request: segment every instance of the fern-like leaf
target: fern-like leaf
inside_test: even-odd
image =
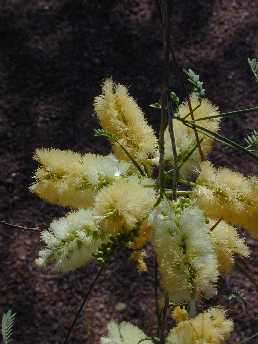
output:
[[[258,60],[255,58],[248,58],[248,62],[252,72],[255,78],[257,84],[258,82]]]
[[[13,333],[15,318],[16,314],[14,312],[13,314],[11,310],[9,310],[3,315],[2,320],[2,331],[3,343],[5,344],[9,344],[11,340]]]
[[[251,134],[246,137],[248,138],[245,138],[246,146],[247,144],[246,149],[248,149],[250,151],[255,153],[258,154],[258,132],[257,130],[253,130]]]
[[[189,70],[184,70],[185,75],[186,74],[188,82],[192,84],[193,88],[193,91],[198,94],[200,98],[204,97],[205,95],[205,88],[203,87],[203,83],[200,79],[199,75],[195,73],[192,69],[187,69]]]

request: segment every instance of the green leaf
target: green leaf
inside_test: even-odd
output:
[[[179,98],[176,94],[175,92],[171,91],[169,94],[170,99],[173,105],[173,110],[174,108],[176,112],[177,111],[180,103],[180,99]]]
[[[156,102],[154,103],[149,105],[150,107],[158,109],[161,109],[161,105],[160,102]]]
[[[118,140],[117,136],[103,129],[95,129],[95,136],[98,137],[105,137],[111,141],[114,142],[118,141]]]
[[[201,99],[202,98],[205,96],[205,90],[203,86],[203,82],[199,80],[201,79],[200,78],[198,74],[197,74],[191,69],[185,70],[185,69],[183,70],[187,77],[188,82],[193,85],[193,91],[197,93]]]
[[[253,130],[251,134],[246,137],[248,138],[245,138],[245,141],[247,145],[246,148],[248,150],[251,152],[256,152],[254,153],[258,154],[258,132],[257,130]]]
[[[5,344],[9,344],[11,340],[12,334],[13,336],[13,331],[15,320],[15,316],[17,315],[10,310],[9,310],[3,315],[2,320],[2,331],[3,343]]]
[[[257,84],[258,82],[258,60],[255,58],[248,58],[248,62],[252,72],[255,78]]]

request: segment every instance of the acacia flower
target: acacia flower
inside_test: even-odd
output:
[[[246,177],[237,172],[234,172],[227,168],[222,168],[216,169],[210,162],[206,161],[201,163],[200,174],[196,182],[197,186],[193,191],[193,197],[196,201],[198,205],[205,213],[209,218],[218,219],[222,218],[226,221],[234,225],[238,225],[242,226],[254,236],[258,237],[258,200],[257,196],[258,192],[258,177]]]
[[[112,321],[108,323],[108,332],[107,336],[101,338],[100,343],[103,344],[137,344],[141,341],[142,342],[144,342],[145,337],[147,339],[147,337],[142,330],[141,330],[136,326],[128,322],[122,322],[119,324],[113,321]],[[145,340],[150,344],[154,342],[150,340],[149,341]]]
[[[174,133],[179,161],[188,155],[195,148],[195,149],[188,159],[184,163],[180,169],[180,174],[183,178],[189,176],[199,165],[201,161],[199,152],[197,147],[195,134],[193,129],[184,125],[183,123],[175,119],[173,121]],[[190,98],[191,105],[194,112],[194,118],[198,119],[202,117],[214,116],[219,114],[218,108],[207,99],[200,100],[196,94],[192,94]],[[212,118],[198,122],[197,124],[216,133],[219,129],[220,118]],[[202,151],[205,158],[211,150],[213,142],[212,139],[198,132]],[[173,162],[173,155],[170,137],[168,129],[165,130],[165,159],[169,161]],[[190,111],[187,100],[179,106],[177,116],[183,119]],[[187,120],[192,121],[190,114],[187,118]]]
[[[129,95],[126,87],[120,84],[115,84],[111,79],[107,79],[104,83],[102,89],[102,94],[96,97],[94,101],[95,110],[98,118],[103,129],[115,135],[126,150],[139,162],[144,163],[158,156],[158,146],[157,139],[152,128],[148,124],[145,119],[142,111],[139,107],[134,99]],[[124,152],[119,145],[115,144],[113,146],[113,150],[116,156],[120,159],[128,160],[128,156]]]
[[[244,238],[241,238],[237,232],[236,228],[235,228],[223,221],[219,221],[221,222],[212,230],[210,235],[217,255],[218,261],[218,265],[220,273],[228,273],[232,271],[234,264],[234,255],[239,255],[244,257],[248,257],[250,253],[249,249],[245,242]],[[212,228],[215,224],[215,220],[210,220],[209,224]]]
[[[188,302],[194,297],[199,297],[203,295],[207,297],[213,295],[216,291],[215,285],[218,277],[217,262],[215,251],[213,247],[209,233],[209,227],[201,210],[192,204],[186,204],[180,199],[176,202],[163,204],[152,213],[150,220],[154,228],[154,244],[161,276],[161,284],[163,288],[168,294],[172,301],[177,303]]]
[[[177,323],[187,320],[188,320],[189,316],[187,310],[186,311],[185,307],[177,306],[173,309],[172,313],[172,317],[176,322]]]
[[[131,165],[126,162],[118,161],[113,155],[103,156],[92,154],[86,154],[82,155],[71,151],[64,151],[56,149],[37,149],[33,158],[40,164],[34,176],[35,181],[29,189],[43,199],[51,203],[74,208],[86,208],[92,205],[96,194],[102,187],[111,183],[115,180],[123,176],[130,174],[132,169]]]
[[[178,323],[176,327],[171,330],[166,340],[166,344],[199,344],[203,343],[208,344],[221,344],[225,342],[229,337],[233,329],[233,322],[225,317],[225,311],[221,308],[212,308],[207,311],[198,315],[194,318],[189,320],[183,321]]]
[[[106,233],[112,234],[131,231],[141,225],[152,209],[156,201],[156,193],[153,188],[147,186],[144,184],[153,182],[148,178],[139,179],[135,177],[132,177],[127,179],[121,179],[115,182],[111,185],[103,188],[97,195],[95,203],[96,214],[102,218],[101,225],[102,229]]]
[[[54,264],[56,269],[62,272],[72,271],[86,264],[94,258],[93,255],[101,245],[103,241],[100,239],[97,221],[97,217],[92,209],[80,209],[82,210],[72,212],[67,215],[66,216],[52,222],[49,229],[41,233],[41,240],[45,243],[46,247],[39,252],[39,257],[36,261],[37,265],[41,266],[45,266],[49,264]]]

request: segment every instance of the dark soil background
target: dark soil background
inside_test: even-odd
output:
[[[46,227],[53,217],[62,215],[65,210],[45,204],[28,191],[34,166],[32,159],[33,151],[38,147],[50,147],[67,148],[84,152],[94,151],[105,154],[109,149],[104,141],[94,138],[93,129],[98,126],[92,107],[93,97],[99,93],[101,81],[108,76],[128,85],[132,94],[147,113],[152,124],[157,128],[160,116],[147,105],[158,99],[161,74],[161,49],[159,17],[154,0],[87,1],[79,0],[0,0],[0,218],[21,225]],[[171,22],[172,44],[175,50],[179,65],[196,70],[205,81],[208,97],[224,111],[258,104],[257,88],[248,68],[247,61],[248,56],[258,56],[258,0],[171,0],[173,11]],[[17,313],[14,343],[62,343],[73,316],[97,270],[94,264],[65,276],[60,276],[51,271],[41,271],[32,264],[40,247],[39,232],[19,230],[0,225],[0,314],[10,308]],[[153,311],[153,274],[151,257],[149,261],[150,274],[138,274],[133,263],[128,260],[126,252],[119,252],[96,286],[81,318],[73,334],[73,343],[99,343],[99,338],[105,331],[107,321],[111,319],[131,320],[150,334],[154,334],[156,325]],[[252,284],[238,272],[234,272],[228,280],[228,287],[220,287],[224,295],[214,301],[226,304],[235,323],[235,331],[230,343],[236,343],[258,331],[258,300]],[[242,155],[216,145],[212,158],[216,163],[237,169],[247,174],[258,174],[257,163]],[[240,143],[252,128],[258,130],[258,120],[255,114],[243,115],[240,121],[224,120],[222,127],[222,132]],[[258,259],[256,243],[249,239],[253,252],[248,262],[251,272],[258,280]],[[246,302],[245,307],[239,298],[228,299],[233,287],[244,294]],[[120,312],[117,306],[119,302],[126,303],[126,308]],[[258,343],[258,339],[253,339],[250,343]]]

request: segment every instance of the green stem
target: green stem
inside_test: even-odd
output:
[[[230,147],[244,152],[251,157],[257,161],[258,161],[258,156],[247,150],[246,148],[235,142],[222,135],[219,134],[211,131],[205,128],[195,124],[192,122],[191,122],[176,118],[185,124],[187,126],[193,129],[195,128],[202,133],[211,138]]]
[[[169,299],[167,293],[165,296],[165,302],[164,307],[162,311],[162,320],[161,325],[160,338],[160,342],[161,344],[165,344],[165,335],[167,324],[167,313],[169,306]]]
[[[194,296],[190,301],[188,305],[189,313],[190,318],[194,318],[195,317],[197,313],[196,306],[196,299]]]
[[[198,147],[197,142],[194,146],[187,154],[180,163],[180,164],[177,165],[177,168],[178,172],[179,172],[181,168],[184,164],[191,156],[197,148]],[[174,171],[175,168],[172,169],[166,172],[166,174],[169,174]],[[202,138],[201,138],[200,141],[201,144],[204,139]]]
[[[199,119],[195,119],[195,123],[197,121],[208,120],[213,118],[224,117],[228,117],[237,115],[241,115],[241,114],[250,112],[254,112],[258,111],[258,107],[251,107],[253,108],[248,108],[237,110],[232,111],[223,113],[216,115],[207,116],[198,118]],[[185,120],[185,116],[183,119]]]
[[[157,321],[157,337],[161,336],[160,335],[161,325],[160,312],[158,300],[158,269],[157,258],[155,254],[154,257],[155,260],[154,265],[154,290],[155,306]]]
[[[195,126],[193,127],[196,141],[199,153],[201,160],[202,161],[204,160],[204,156],[201,146],[200,140],[198,134],[198,132]],[[190,98],[189,99],[189,95],[187,98],[187,102],[190,110],[190,113],[192,121],[194,121],[195,120],[193,111]]]
[[[186,196],[191,195],[192,191],[188,190],[177,190],[176,192],[177,196]],[[173,196],[173,190],[167,189],[165,191],[167,195],[171,195],[172,194]]]
[[[117,141],[117,143],[125,153],[135,166],[138,170],[142,176],[145,176],[145,172],[143,171],[141,167],[138,163],[131,155],[123,146],[123,145],[118,142],[120,141]]]
[[[178,180],[179,183],[185,185],[193,187],[195,187],[197,184],[193,182],[180,178]]]
[[[178,164],[178,159],[176,146],[175,133],[174,135],[173,119],[171,105],[170,99],[169,101],[168,99],[169,104],[168,105],[168,113],[169,127],[169,131],[172,149],[173,155],[174,166],[172,184],[172,191],[173,189],[172,196],[173,200],[176,200],[177,196],[177,185],[178,171],[177,162]]]

